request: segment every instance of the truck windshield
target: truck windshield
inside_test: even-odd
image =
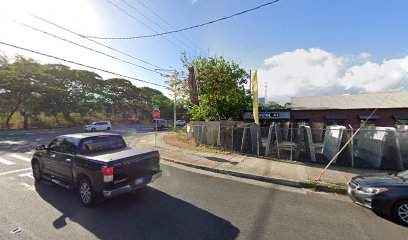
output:
[[[121,136],[109,135],[99,135],[101,136],[97,136],[89,138],[84,139],[81,144],[80,151],[81,154],[91,154],[96,152],[105,151],[122,148],[126,147],[126,144]]]

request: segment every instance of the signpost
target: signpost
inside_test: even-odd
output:
[[[154,108],[152,113],[153,117],[153,118],[155,121],[155,148],[156,146],[157,130],[158,126],[158,119],[160,118],[160,114],[159,105],[154,105]]]

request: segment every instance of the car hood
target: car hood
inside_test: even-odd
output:
[[[387,174],[378,174],[376,175],[372,175],[358,176],[353,178],[353,180],[363,187],[388,187],[407,186],[408,188],[408,183],[402,179],[398,177]]]

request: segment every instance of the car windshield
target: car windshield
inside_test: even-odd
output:
[[[80,148],[80,153],[83,154],[91,154],[97,152],[123,148],[126,147],[126,144],[121,136],[111,135],[101,135],[96,137],[86,138],[86,139],[82,141]]]
[[[402,171],[396,174],[396,176],[406,179],[408,179],[408,170],[404,170],[406,171]]]

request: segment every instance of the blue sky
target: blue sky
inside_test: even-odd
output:
[[[200,53],[214,55],[223,55],[228,59],[237,61],[246,69],[259,69],[260,85],[264,86],[267,81],[268,99],[284,102],[294,95],[341,94],[350,93],[387,91],[393,88],[398,79],[408,67],[408,33],[404,29],[408,24],[406,13],[408,1],[346,0],[282,0],[277,3],[244,15],[208,26],[183,32],[195,45],[179,34],[165,36],[182,48],[180,49],[161,37],[131,40],[99,40],[103,43],[162,67],[181,67],[179,59],[181,50],[185,50],[193,56]],[[9,19],[14,19],[132,62],[143,64],[74,36],[35,19],[29,15],[34,14],[83,34],[102,36],[127,36],[149,34],[154,32],[114,7],[107,0],[63,0],[59,1],[45,0],[34,1],[22,0],[11,1],[1,0],[2,4],[0,23],[7,34],[0,34],[0,40],[131,76],[162,84],[165,80],[156,74],[116,61],[68,44],[12,23]],[[176,28],[184,27],[208,21],[259,5],[268,1],[221,0],[125,0],[130,4],[166,29],[170,28],[140,4],[141,1]],[[110,0],[158,32],[163,31],[138,13],[119,0]],[[38,59],[43,63],[56,61],[0,46],[0,50],[10,56],[19,53]],[[174,36],[183,41],[190,49],[178,41]],[[102,77],[113,77],[101,72]],[[275,87],[281,85],[287,89],[279,89]],[[138,86],[146,85],[134,82]]]

